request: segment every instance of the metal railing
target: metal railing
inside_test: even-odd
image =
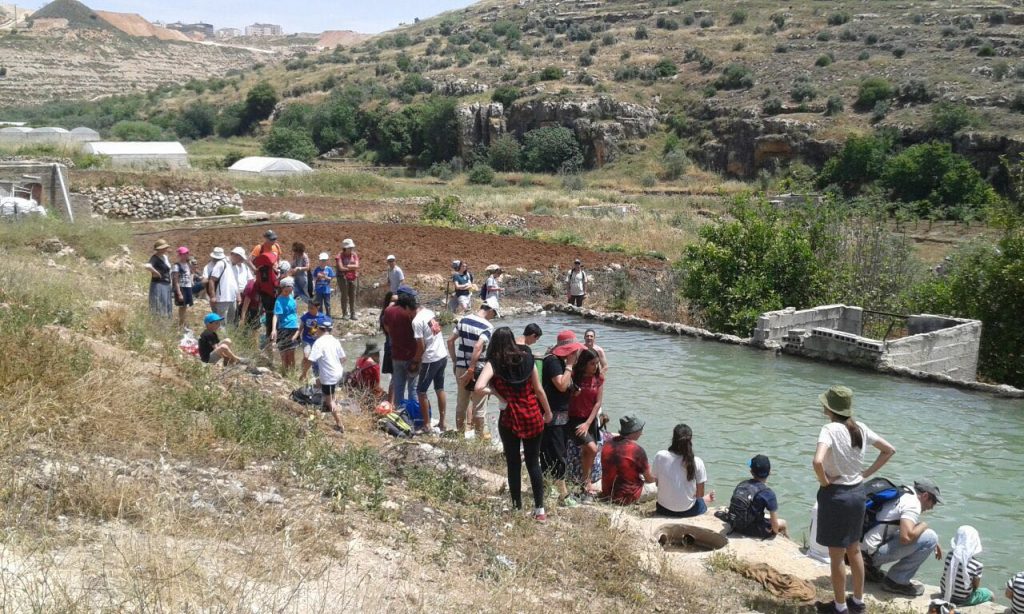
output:
[[[909,332],[907,325],[908,315],[873,310],[863,309],[863,315],[861,336],[872,339],[879,339],[884,343],[890,338],[900,338],[908,336]]]

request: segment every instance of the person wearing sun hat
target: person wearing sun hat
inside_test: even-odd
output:
[[[351,320],[356,320],[355,300],[358,289],[358,282],[360,261],[359,256],[355,249],[355,242],[350,238],[346,238],[342,243],[342,249],[335,257],[338,285],[340,293],[339,300],[342,312],[342,319],[347,317]]]
[[[620,426],[619,433],[603,446],[601,454],[603,468],[601,498],[622,505],[629,505],[654,499],[657,495],[657,487],[646,452],[637,442],[643,433],[645,421],[633,412],[620,418]]]
[[[153,246],[153,254],[145,266],[151,276],[149,290],[149,308],[154,315],[171,318],[172,312],[171,285],[171,265],[167,253],[171,246],[165,239],[158,239]]]
[[[895,448],[863,423],[853,419],[853,391],[846,386],[833,386],[818,397],[824,416],[830,421],[820,429],[812,465],[820,485],[817,495],[818,519],[816,539],[819,544],[828,548],[834,600],[816,603],[816,611],[825,613],[864,612],[864,599],[865,566],[860,543],[863,527],[866,497],[862,481],[877,472],[895,453]],[[847,598],[844,560],[848,559],[853,581],[853,595]],[[869,446],[878,449],[878,456],[868,468],[863,468],[866,450]]]
[[[493,297],[495,301],[499,300],[501,295],[504,291],[500,284],[502,273],[501,265],[495,264],[491,264],[486,267],[485,271],[488,276],[484,283],[484,287],[481,293],[481,298],[485,299]]]

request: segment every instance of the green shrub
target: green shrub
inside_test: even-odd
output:
[[[903,47],[897,47],[892,50],[893,57],[898,58],[903,58],[906,53],[906,49]]]
[[[827,54],[822,54],[824,55],[819,56],[815,62],[815,66],[820,67],[826,67],[830,65],[833,61],[831,56]]]
[[[754,86],[754,81],[752,71],[747,67],[741,64],[733,63],[725,67],[722,73],[714,82],[714,86],[718,89],[730,90],[739,89],[749,89]]]
[[[216,121],[216,111],[211,105],[201,102],[195,102],[184,108],[174,123],[174,131],[181,138],[199,139],[208,137],[214,133]]]
[[[674,62],[667,58],[662,58],[653,68],[653,72],[657,77],[664,78],[672,77],[678,73],[678,68]]]
[[[858,58],[856,58],[860,61],[866,61],[871,58],[870,57],[870,53],[868,51],[864,50],[858,54]]]
[[[879,77],[870,77],[863,80],[859,86],[858,91],[858,96],[855,105],[859,110],[869,110],[874,108],[878,101],[886,101],[892,98],[895,93],[891,84],[883,78]]]
[[[911,79],[910,81],[900,84],[895,93],[895,97],[901,102],[915,104],[926,103],[930,101],[934,98],[934,93],[929,84],[924,81],[915,79]]]
[[[659,17],[656,21],[656,28],[663,29],[673,31],[679,29],[679,25],[677,21],[673,19],[664,17]]]
[[[849,13],[843,12],[836,12],[830,14],[827,19],[828,26],[837,26],[845,24],[849,21],[851,17]]]
[[[562,126],[536,128],[524,134],[523,149],[523,166],[525,170],[532,172],[563,172],[570,173],[579,171],[583,166],[583,156],[580,145],[572,131]]]
[[[679,149],[674,149],[663,156],[661,163],[661,178],[667,181],[674,181],[682,177],[690,165],[690,161],[684,152]]]
[[[494,181],[495,173],[493,169],[488,165],[479,161],[478,163],[474,165],[468,175],[468,180],[471,184],[484,185],[490,184]]]
[[[762,112],[766,115],[772,116],[780,114],[784,108],[784,104],[782,100],[777,97],[771,97],[766,99],[762,107]]]
[[[816,40],[820,42],[827,42],[831,40],[832,36],[830,32],[826,31],[820,31],[816,36]]]
[[[160,127],[144,121],[127,120],[116,123],[111,129],[111,135],[118,140],[127,141],[160,141],[163,137],[163,132]]]
[[[649,36],[647,29],[644,25],[638,25],[634,31],[634,35],[633,36],[635,40],[648,40]]]
[[[795,80],[790,92],[790,98],[795,102],[804,102],[813,100],[819,95],[816,89],[807,77],[802,75]]]
[[[980,57],[992,57],[996,55],[994,47],[990,44],[986,44],[980,48],[977,54]]]
[[[776,13],[771,16],[770,19],[772,23],[777,30],[784,30],[786,23],[786,16],[781,13]]]
[[[547,66],[540,72],[540,80],[547,81],[559,80],[564,78],[564,71],[560,67],[552,66]]]
[[[225,168],[229,168],[237,162],[246,156],[246,154],[242,152],[235,150],[231,150],[225,154],[221,162],[222,166]]]
[[[492,101],[501,103],[507,110],[513,102],[522,96],[521,91],[516,87],[508,85],[503,85],[494,89],[491,96]]]
[[[714,26],[714,20],[711,16],[706,16],[700,20],[699,25],[701,28],[706,29]]]
[[[443,198],[434,197],[432,201],[421,205],[421,219],[425,221],[435,223],[439,222],[451,225],[457,225],[461,220],[461,215],[458,197],[448,196]]]
[[[966,205],[978,207],[998,202],[995,192],[966,158],[952,152],[949,143],[932,142],[912,146],[887,161],[879,181],[893,199],[911,203],[919,203],[918,213],[943,218],[952,218],[952,208]]]
[[[1009,74],[1010,70],[1009,64],[1005,61],[1001,60],[1002,61],[995,62],[992,66],[992,76],[993,80],[1000,81],[1004,79]]]
[[[844,103],[842,98],[837,95],[831,95],[827,100],[825,114],[827,116],[834,116],[844,112]]]
[[[879,36],[874,33],[868,33],[865,38],[865,44],[870,45],[876,45],[879,41]]]
[[[858,40],[858,36],[856,32],[849,28],[844,28],[840,33],[839,40],[843,42],[853,42]]]
[[[519,142],[513,135],[507,134],[503,134],[491,142],[488,151],[488,162],[491,167],[499,171],[506,172],[510,172],[520,170],[522,157],[522,149]]]
[[[745,23],[748,17],[748,12],[743,9],[736,9],[731,13],[729,25],[739,25]]]
[[[308,163],[313,161],[318,153],[317,149],[308,133],[284,127],[275,126],[265,140],[262,147],[263,153],[269,156],[291,158]]]
[[[270,117],[274,110],[279,100],[278,94],[272,85],[266,81],[262,81],[249,90],[245,99],[245,119],[247,123],[247,128]]]
[[[872,110],[872,116],[871,120],[875,123],[879,122],[885,118],[891,109],[891,100],[887,99],[883,100],[878,100]]]
[[[966,128],[975,128],[981,126],[981,117],[974,111],[965,105],[943,101],[932,106],[932,114],[927,126],[930,131],[944,138],[950,138],[957,132]]]

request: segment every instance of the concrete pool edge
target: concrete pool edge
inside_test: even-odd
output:
[[[750,348],[755,350],[779,353],[777,348],[759,345],[751,339],[712,331],[679,323],[655,321],[621,313],[605,312],[582,308],[562,303],[548,303],[543,306],[545,311],[562,313],[600,322],[650,330],[661,333],[672,334]],[[907,367],[880,365],[876,368],[862,369],[882,374],[890,375],[978,392],[1003,398],[1024,399],[1024,390],[1005,384],[994,384],[956,379],[948,376],[918,371]],[[848,367],[853,366],[839,361],[832,364]]]

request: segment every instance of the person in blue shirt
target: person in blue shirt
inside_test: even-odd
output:
[[[772,470],[768,456],[758,454],[748,462],[752,478],[737,485],[730,503],[728,519],[734,531],[744,535],[765,539],[780,534],[788,537],[788,526],[785,520],[778,517],[778,503],[775,493],[765,484]]]
[[[314,298],[319,304],[321,310],[326,317],[331,317],[331,312],[330,303],[332,282],[336,275],[334,269],[327,264],[329,259],[329,254],[325,252],[319,254],[319,265],[313,271],[314,287],[315,293]]]
[[[303,349],[303,363],[302,368],[301,381],[305,383],[308,373],[312,369],[314,377],[320,376],[316,365],[308,360],[312,346],[317,337],[318,325],[324,315],[320,313],[319,305],[314,299],[307,299],[307,310],[300,318],[300,337]]]
[[[286,377],[295,364],[295,350],[298,346],[300,337],[299,324],[299,318],[297,312],[297,305],[292,295],[294,290],[294,278],[288,277],[280,280],[280,294],[275,301],[272,326],[271,341],[276,342],[282,361],[282,372]]]

